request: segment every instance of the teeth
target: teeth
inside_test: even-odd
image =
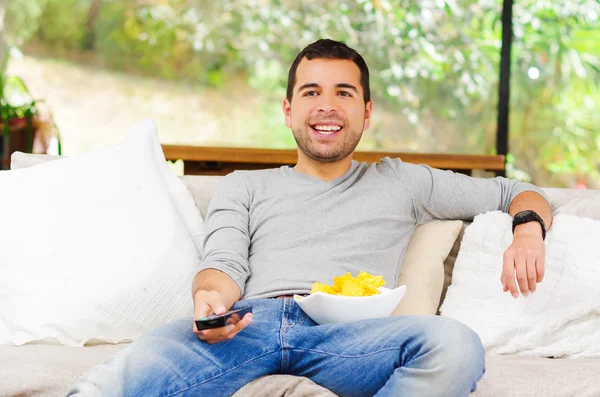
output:
[[[342,128],[339,126],[328,126],[318,125],[314,127],[314,129],[323,132],[335,132],[340,130]]]

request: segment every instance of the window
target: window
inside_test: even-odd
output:
[[[152,117],[158,122],[161,142],[191,145],[276,148],[295,148],[294,138],[284,124],[281,109],[288,69],[296,53],[309,43],[324,36],[344,41],[362,53],[370,68],[375,117],[357,150],[369,150],[490,154],[495,153],[501,35],[502,0],[357,0],[349,2],[250,0],[209,1],[157,0],[132,1],[86,0],[12,0],[7,7],[6,27],[12,44],[19,50],[9,64],[9,73],[21,75],[34,95],[49,102],[61,131],[64,154],[75,154],[120,141],[127,126],[138,119]],[[583,177],[589,186],[600,184],[594,152],[599,150],[599,30],[597,22],[600,6],[595,0],[572,0],[558,3],[523,0],[515,4],[511,89],[509,175],[547,186],[570,186]]]

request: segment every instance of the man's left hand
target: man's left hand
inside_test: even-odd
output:
[[[536,290],[536,285],[543,280],[545,268],[545,245],[542,236],[541,225],[536,222],[530,222],[516,226],[514,231],[513,242],[504,254],[504,258],[503,269],[501,277],[504,292],[510,291],[514,298],[518,298],[520,289],[522,296],[527,296]]]

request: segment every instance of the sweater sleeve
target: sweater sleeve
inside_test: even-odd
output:
[[[402,162],[398,159],[391,159],[385,158],[384,163],[390,166],[412,195],[415,214],[418,223],[424,223],[434,219],[446,220],[451,219],[470,221],[477,215],[490,211],[502,211],[508,213],[511,203],[517,195],[526,191],[533,191],[539,194],[547,200],[545,193],[539,188],[533,185],[502,177],[490,178],[476,178],[453,172],[440,170],[424,165],[416,165]]]
[[[249,230],[249,212],[250,196],[244,176],[239,172],[234,172],[219,179],[214,194],[209,205],[205,222],[205,234],[203,242],[204,256],[200,266],[200,270],[215,269],[223,272],[233,279],[239,287],[243,297],[246,281],[250,275],[249,258],[248,259],[250,241]]]

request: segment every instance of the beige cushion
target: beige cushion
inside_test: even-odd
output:
[[[447,292],[448,287],[451,284],[453,268],[457,258],[465,231],[467,227],[472,222],[463,222],[461,229],[448,255],[444,261],[444,283],[442,291],[438,305],[438,309],[437,313],[439,314],[439,310]]]
[[[197,207],[200,211],[204,220],[206,217],[209,203],[214,193],[219,176],[187,176],[185,175],[180,177],[190,192],[191,192]]]
[[[600,194],[600,190],[594,189],[580,189],[558,188],[543,188],[544,191],[548,198],[554,212],[562,212],[570,215],[591,217],[590,213],[582,215],[578,215],[572,212],[568,209],[572,203],[587,197],[597,196]],[[563,210],[558,210],[563,206]]]
[[[128,344],[106,345],[80,347],[49,345],[26,345],[17,347],[7,346],[0,346],[0,397],[64,397],[68,389],[85,371],[94,366],[102,363],[124,348]]]
[[[574,216],[590,218],[596,220],[600,220],[600,194],[592,196],[574,198],[559,206],[554,209],[554,214],[565,214]]]
[[[600,382],[598,382],[600,371],[600,359],[556,359],[528,357],[510,355],[506,356],[486,356],[486,372],[478,384],[475,392],[470,397],[534,397],[549,396],[572,397],[595,397],[600,396]]]
[[[463,221],[433,221],[417,226],[409,242],[397,285],[407,285],[406,294],[392,315],[436,314],[444,283],[444,261],[448,255],[463,225]]]
[[[90,347],[77,347],[42,345],[28,345],[19,347],[0,346],[0,397],[63,397],[68,389],[86,370],[107,360],[127,345],[105,345]],[[600,359],[553,359],[512,356],[486,356],[486,372],[472,397],[503,397],[572,396],[583,397],[600,396],[600,384],[597,380],[600,372]],[[282,375],[273,375],[253,381],[233,395],[236,397],[334,397],[334,394],[305,378]]]
[[[248,384],[236,392],[232,397],[260,397],[264,396],[275,397],[336,397],[336,394],[304,377],[288,375],[270,375],[259,378]]]

